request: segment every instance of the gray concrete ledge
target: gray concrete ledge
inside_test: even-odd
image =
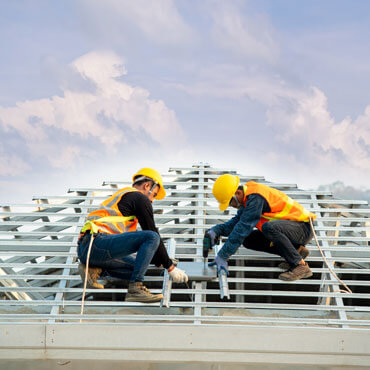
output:
[[[370,367],[370,331],[361,329],[295,328],[278,328],[234,326],[198,326],[164,325],[160,326],[140,325],[115,326],[114,324],[57,324],[35,323],[33,324],[0,324],[0,368],[12,369],[18,364],[20,369],[29,368],[20,365],[26,360],[27,364],[38,364],[37,370],[46,361],[51,361],[48,368],[58,368],[65,362],[64,369],[72,369],[71,364],[79,364],[79,369],[93,369],[89,364],[93,361],[102,364],[114,362],[136,363],[138,368],[151,364],[158,364],[153,369],[164,369],[165,363],[175,366],[197,364],[199,369],[206,369],[213,364],[222,365],[221,369],[228,369],[231,364],[249,364],[255,366],[266,365],[277,370],[285,364],[285,368],[319,366],[324,369],[333,369],[344,366],[361,367]]]

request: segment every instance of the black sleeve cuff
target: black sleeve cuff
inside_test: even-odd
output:
[[[155,266],[160,267],[161,265],[166,269],[167,269],[173,264],[171,259],[169,257],[166,249],[164,245],[162,239],[160,243],[160,244],[155,254],[152,259],[151,263],[157,265]]]

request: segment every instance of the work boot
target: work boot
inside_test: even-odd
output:
[[[297,249],[297,251],[301,256],[304,261],[310,254],[310,253],[309,249],[302,245]],[[286,261],[282,262],[277,266],[281,269],[285,270],[285,271],[290,269],[290,265],[286,262],[284,262]]]
[[[128,293],[126,295],[125,301],[128,302],[135,302],[150,303],[159,302],[162,298],[163,300],[163,295],[161,294],[153,294],[144,286],[142,282],[130,282],[128,289]]]
[[[102,269],[97,267],[89,267],[88,272],[87,281],[87,285],[89,288],[104,289],[103,285],[97,282],[97,280],[100,276],[102,272]],[[86,274],[86,267],[84,264],[80,263],[78,267],[78,271],[81,277],[83,283],[84,283]]]
[[[308,278],[312,276],[313,274],[307,263],[303,264],[300,264],[294,268],[279,275],[279,279],[286,281],[293,281],[298,280],[304,278]]]

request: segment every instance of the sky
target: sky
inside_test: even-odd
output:
[[[265,176],[268,181],[297,184],[301,188],[307,189],[338,181],[355,188],[370,189],[370,2],[366,0],[348,1],[248,0],[68,0],[60,1],[38,0],[0,0],[0,203],[29,202],[33,196],[65,194],[72,187],[99,186],[106,180],[128,180],[140,167],[153,167],[164,173],[170,167],[189,166],[203,161],[215,167],[237,169],[241,174]]]

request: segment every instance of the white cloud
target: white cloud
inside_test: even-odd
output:
[[[358,185],[370,182],[370,104],[362,114],[354,118],[348,117],[341,121],[336,121],[329,110],[326,94],[316,87],[303,87],[293,86],[280,76],[255,69],[247,69],[243,67],[222,65],[202,70],[195,84],[173,84],[174,87],[197,97],[207,96],[237,101],[250,100],[263,106],[266,114],[265,128],[259,131],[264,136],[253,138],[261,144],[250,149],[253,144],[241,146],[240,155],[255,155],[258,150],[258,162],[267,170],[284,181],[284,176],[294,182],[298,181],[315,186],[324,182],[331,182],[338,179]],[[245,115],[245,129],[246,134],[255,127],[246,110]],[[237,148],[232,152],[236,155]]]
[[[97,84],[97,86],[109,84],[112,85],[116,81],[113,79],[127,74],[127,71],[125,67],[123,58],[112,52],[103,52],[93,51],[82,56],[76,60],[71,64],[82,77]]]
[[[182,18],[172,0],[161,0],[153,2],[149,2],[145,0],[140,0],[132,1],[128,0],[124,1],[119,1],[115,1],[113,2],[120,5],[116,8],[123,17],[127,19],[133,19],[137,25],[149,38],[153,39],[159,43],[175,43],[180,40],[191,40],[191,29]]]
[[[314,87],[302,97],[297,98],[288,110],[287,105],[274,106],[268,112],[268,123],[272,126],[277,127],[280,132],[277,138],[288,147],[294,146],[303,157],[322,166],[337,166],[344,168],[353,168],[359,171],[370,171],[370,105],[366,108],[364,114],[353,120],[349,117],[339,122],[335,122],[328,109],[326,96],[322,91]]]
[[[29,150],[35,156],[42,157],[55,167],[69,167],[80,155],[86,155],[86,151],[80,151],[76,145],[72,145],[68,140],[76,140],[82,145],[88,145],[88,139],[94,138],[101,143],[101,148],[88,148],[89,155],[101,154],[103,149],[112,152],[124,144],[127,151],[137,143],[145,143],[149,140],[154,141],[159,147],[171,147],[172,143],[180,143],[185,141],[184,133],[177,119],[174,111],[170,110],[162,100],[151,99],[149,91],[139,87],[133,87],[119,79],[127,73],[120,57],[110,52],[91,52],[74,61],[71,66],[81,76],[95,86],[94,91],[72,91],[64,88],[62,95],[44,99],[19,102],[13,107],[0,107],[0,122],[5,131],[15,130],[23,139]]]
[[[135,35],[138,29],[146,38],[159,45],[175,45],[194,41],[194,35],[192,29],[185,21],[179,12],[173,0],[158,0],[154,1],[140,0],[106,0],[103,2],[99,0],[79,0],[83,6],[84,14],[91,18],[87,20],[93,29],[99,29],[100,32],[116,39],[127,40]]]
[[[213,28],[212,32],[215,43],[237,55],[255,58],[270,62],[275,61],[277,57],[279,48],[277,43],[273,36],[274,29],[266,17],[258,14],[251,14],[247,15],[248,11],[244,10],[234,2],[221,2],[217,3],[211,2],[209,9],[212,15],[213,23]]]
[[[268,70],[255,66],[244,66],[236,64],[215,64],[203,66],[197,70],[197,74],[193,83],[186,82],[180,83],[167,83],[168,87],[175,88],[186,92],[191,95],[198,96],[206,96],[239,100],[245,98],[271,106],[280,104],[282,99],[296,99],[305,95],[304,90],[290,86],[283,77]]]

